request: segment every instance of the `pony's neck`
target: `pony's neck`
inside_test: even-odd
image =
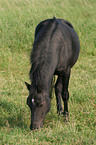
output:
[[[42,72],[42,68],[40,71],[40,69],[36,69],[33,73],[31,77],[32,77],[31,82],[32,82],[32,86],[36,89],[40,91],[44,91],[43,90],[47,92],[49,92],[51,86],[52,76],[51,76],[46,73],[47,72],[43,70]]]

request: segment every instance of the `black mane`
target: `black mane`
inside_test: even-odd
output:
[[[39,75],[40,77],[40,70],[45,60],[47,52],[49,47],[50,41],[50,39],[47,40],[48,44],[47,42],[47,46],[43,41],[43,40],[46,36],[47,34],[48,36],[48,30],[50,29],[51,25],[54,20],[50,19],[49,21],[45,21],[41,22],[39,27],[38,29],[38,34],[37,34],[37,29],[36,31],[34,43],[33,42],[33,47],[30,58],[31,65],[30,74],[30,78],[33,83],[33,79],[39,79],[40,81]],[[39,34],[39,37],[38,39],[38,35]],[[50,31],[49,32],[50,34]]]

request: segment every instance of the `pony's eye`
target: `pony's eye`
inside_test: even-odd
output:
[[[34,99],[32,97],[32,103],[34,103]]]

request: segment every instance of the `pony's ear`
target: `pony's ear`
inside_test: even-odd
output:
[[[26,85],[28,90],[30,91],[30,87],[31,85],[26,82],[25,81],[25,85]]]

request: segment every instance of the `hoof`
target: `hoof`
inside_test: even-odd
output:
[[[67,112],[63,112],[64,116],[64,122],[69,122],[69,113]]]
[[[59,110],[61,111],[57,111],[58,115],[62,115],[63,114],[63,110]]]

